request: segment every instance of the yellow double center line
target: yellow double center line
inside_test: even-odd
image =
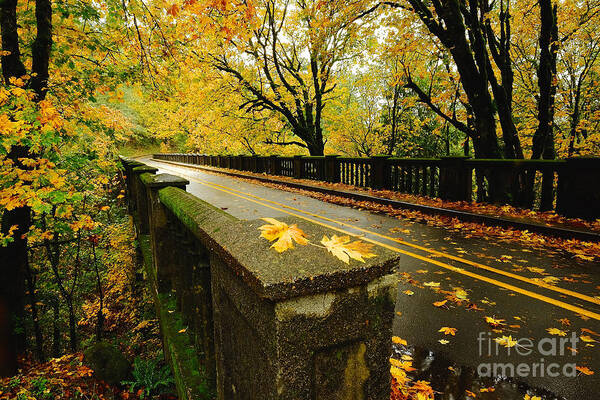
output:
[[[423,251],[491,272],[534,285],[596,304],[600,304],[600,300],[580,293],[547,284],[512,273],[435,250],[404,241],[400,239],[387,236],[356,226],[303,210],[271,200],[266,199],[225,186],[213,182],[209,182],[189,176],[185,176],[187,179],[246,200],[308,221],[351,236],[360,236],[363,240],[388,249],[398,253],[406,255],[469,277],[489,283],[553,305],[600,321],[600,314],[549,297],[491,278],[471,272],[455,266],[451,265],[368,238],[305,216],[307,215],[353,229]],[[285,209],[296,211],[306,215],[301,215],[293,212],[287,211]],[[276,204],[282,208],[273,206],[265,203]],[[196,168],[184,166],[185,168],[194,169]]]

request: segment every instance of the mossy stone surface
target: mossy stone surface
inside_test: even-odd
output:
[[[389,273],[398,262],[398,254],[383,248],[372,248],[377,256],[361,262],[353,260],[348,264],[337,259],[324,248],[297,245],[293,248],[280,254],[271,248],[272,243],[261,237],[259,227],[267,223],[263,220],[243,221],[236,219],[219,209],[180,189],[169,187],[159,191],[160,200],[202,243],[206,247],[216,252],[237,275],[241,276],[248,285],[261,297],[278,300],[331,291],[336,289],[362,285]],[[339,237],[343,233],[294,217],[286,217],[278,219],[290,225],[295,224],[305,232],[312,243],[319,243],[324,236],[330,237],[336,233]]]
[[[84,363],[94,370],[94,375],[99,379],[113,385],[118,385],[123,381],[129,379],[131,372],[131,365],[117,346],[105,341],[101,341],[90,346],[84,353]]]

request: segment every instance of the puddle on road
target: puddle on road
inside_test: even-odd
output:
[[[495,377],[497,378],[482,377],[478,376],[475,369],[470,367],[462,367],[426,349],[413,346],[394,346],[394,353],[393,358],[400,360],[404,356],[412,357],[412,366],[416,370],[407,374],[414,381],[422,380],[429,382],[436,393],[434,400],[523,400],[527,394],[532,397],[537,396],[543,400],[563,400],[564,398],[555,395],[543,389],[533,388],[523,383],[511,378]],[[468,393],[473,393],[475,397]]]

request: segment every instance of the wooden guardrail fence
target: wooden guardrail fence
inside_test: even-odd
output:
[[[547,211],[553,210],[565,216],[592,220],[600,218],[600,158],[572,158],[564,160],[495,160],[473,159],[466,157],[448,157],[424,159],[413,159],[378,156],[367,158],[351,158],[332,155],[319,157],[307,156],[282,157],[278,156],[216,155],[169,153],[153,155],[155,159],[305,179],[352,185],[367,188],[392,190],[410,194],[437,197],[446,200],[488,202],[507,204],[519,207]]]

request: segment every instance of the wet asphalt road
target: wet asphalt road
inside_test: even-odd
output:
[[[279,218],[293,213],[320,220],[326,224],[394,246],[402,255],[398,268],[403,277],[398,292],[394,332],[411,346],[417,378],[431,381],[440,399],[465,399],[465,389],[473,392],[477,399],[522,399],[525,393],[540,395],[544,399],[560,398],[588,400],[600,399],[600,356],[600,279],[598,262],[584,262],[561,252],[531,248],[521,245],[476,238],[405,220],[324,202],[313,198],[187,167],[143,158],[139,160],[159,168],[159,173],[169,173],[190,179],[189,192],[240,219],[252,220],[264,217]],[[492,339],[510,335],[518,344],[509,348],[499,345]],[[492,372],[515,379],[477,379],[477,371],[481,376]],[[457,328],[454,335],[439,332],[441,327]],[[495,326],[486,322],[485,317],[491,317],[501,324]],[[493,383],[494,389],[486,390]]]

